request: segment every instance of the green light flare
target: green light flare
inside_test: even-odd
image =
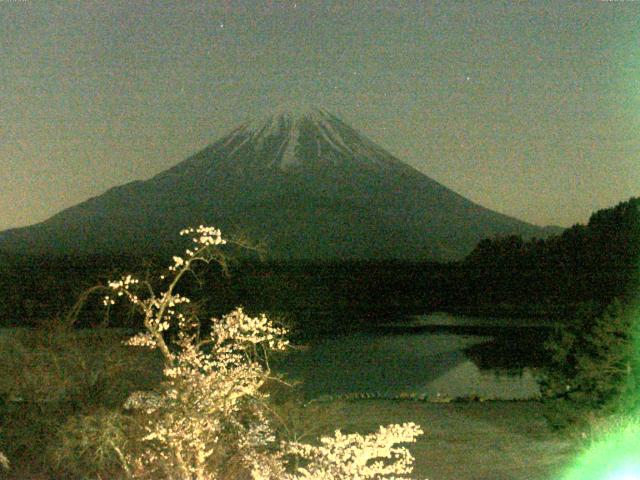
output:
[[[640,384],[631,384],[632,397],[622,404],[633,406],[631,411],[625,412],[622,407],[619,412],[624,420],[610,426],[609,431],[597,437],[585,451],[581,452],[577,458],[561,476],[559,480],[640,480]],[[627,382],[637,382],[640,370],[640,294],[640,253],[636,258],[636,272],[632,284],[636,290],[635,301],[630,302],[626,314],[631,316],[632,322],[632,340],[634,356],[631,360],[631,368],[635,375],[629,375]]]
[[[604,438],[597,440],[585,451],[576,460],[562,476],[560,480],[640,480],[640,417],[636,414],[629,419],[626,424],[608,433]]]

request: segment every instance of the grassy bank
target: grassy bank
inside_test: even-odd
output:
[[[356,401],[337,401],[319,405],[316,414],[318,433],[329,434],[336,428],[342,428],[345,432],[366,431],[374,429],[376,425],[410,420],[424,426],[425,432],[411,448],[416,460],[412,478],[426,478],[433,480],[551,480],[567,465],[582,443],[579,438],[565,434],[560,434],[551,427],[546,418],[550,406],[535,401],[517,402],[467,402],[437,403],[391,400],[360,400]]]

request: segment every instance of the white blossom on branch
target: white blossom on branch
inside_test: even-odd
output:
[[[413,458],[407,449],[396,444],[413,442],[423,431],[413,423],[382,427],[375,433],[367,435],[335,433],[334,437],[323,437],[319,446],[279,441],[271,422],[271,412],[263,385],[274,376],[269,367],[267,356],[269,351],[283,351],[288,347],[287,330],[275,324],[264,315],[250,316],[240,307],[218,319],[212,317],[208,335],[201,337],[201,324],[184,308],[191,300],[173,291],[181,278],[197,262],[222,261],[223,257],[218,249],[226,243],[218,229],[202,226],[182,230],[179,234],[191,236],[196,250],[187,249],[184,257],[174,256],[168,274],[160,277],[169,284],[164,292],[156,295],[151,287],[128,275],[108,284],[114,293],[135,305],[144,317],[145,330],[126,341],[127,345],[159,349],[164,359],[164,381],[157,392],[134,392],[123,407],[138,411],[144,418],[144,432],[139,440],[143,447],[128,455],[129,470],[134,478],[168,478],[184,480],[211,480],[223,478],[229,463],[239,459],[254,480],[384,480],[401,479],[412,470]],[[110,295],[103,299],[106,306],[116,303]],[[289,461],[297,457],[301,466],[295,469]]]

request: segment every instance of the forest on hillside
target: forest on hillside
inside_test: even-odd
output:
[[[638,285],[638,271],[640,255],[640,198],[632,198],[615,206],[594,212],[586,225],[576,224],[559,235],[543,239],[524,241],[521,237],[513,236],[482,240],[465,260],[457,265],[460,286],[458,302],[475,306],[503,304],[522,305],[530,304],[565,305],[592,301],[607,305],[614,297],[624,297],[635,293]]]
[[[211,314],[219,314],[242,303],[248,310],[287,314],[309,326],[319,317],[327,316],[335,318],[333,327],[328,319],[322,329],[332,330],[345,318],[362,317],[365,321],[386,320],[392,315],[425,313],[434,310],[521,317],[554,315],[561,318],[578,304],[587,303],[605,306],[614,298],[630,295],[638,285],[637,271],[640,248],[640,198],[632,198],[613,207],[595,212],[586,225],[577,224],[558,235],[543,239],[524,240],[516,235],[482,240],[463,261],[447,263],[416,263],[395,261],[322,263],[305,262],[279,263],[246,260],[232,264],[228,275],[222,275],[220,269],[209,269],[200,279],[193,278],[185,285],[185,293],[205,299],[202,308]],[[153,278],[163,270],[165,257],[40,257],[18,258],[0,255],[2,262],[0,269],[0,325],[35,325],[53,317],[63,317],[86,290],[128,272]],[[87,326],[110,321],[105,317],[100,300],[101,292],[98,287],[86,298],[79,317],[78,325]]]

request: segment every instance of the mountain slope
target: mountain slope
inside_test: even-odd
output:
[[[387,258],[444,260],[458,259],[470,252],[480,239],[497,235],[547,236],[544,229],[492,211],[471,202],[399,160],[325,110],[313,108],[294,113],[287,110],[238,126],[229,134],[186,160],[146,181],[137,181],[111,189],[105,193],[59,213],[43,223],[0,233],[0,250],[34,253],[73,253],[153,251],[159,248],[174,248],[178,230],[189,225],[212,224],[229,233],[239,232],[266,243],[269,257],[277,259],[373,259]]]

